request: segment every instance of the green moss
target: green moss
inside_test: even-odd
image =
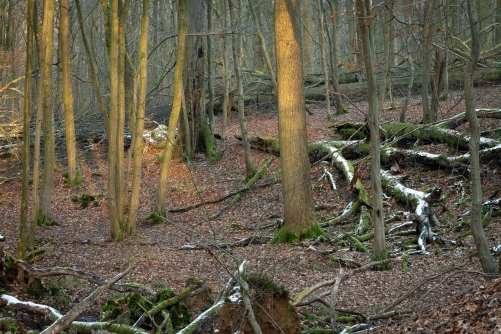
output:
[[[347,324],[348,323],[352,323],[357,321],[357,318],[354,316],[339,316],[341,317],[336,317],[336,322],[341,323]]]
[[[110,298],[100,311],[100,321],[108,321],[112,320],[122,324],[133,325],[136,320],[144,313],[143,309],[150,309],[152,302],[145,297],[137,293],[133,293],[120,298],[114,297]]]
[[[148,225],[157,225],[163,223],[166,217],[166,215],[162,213],[154,212],[153,212],[143,219],[143,222]]]
[[[0,318],[0,333],[23,333],[21,332],[20,331],[20,327],[18,323],[15,319],[8,317],[4,317],[6,318]]]
[[[220,160],[221,156],[221,152],[217,152],[213,134],[210,128],[209,124],[205,123],[203,131],[205,148],[206,149],[207,157],[211,163],[214,163]]]
[[[248,283],[251,289],[256,289],[271,293],[275,298],[279,298],[288,299],[289,293],[287,289],[282,285],[278,285],[269,278],[261,274],[253,273],[245,276],[244,278]]]
[[[345,129],[340,129],[339,132],[342,138],[348,140],[346,139],[358,140],[362,140],[366,138],[366,134],[360,131],[357,131],[357,129],[351,128],[343,128]]]
[[[303,232],[302,232],[297,228],[292,227],[292,229],[285,224],[277,233],[270,243],[272,244],[285,243],[294,243],[298,242],[302,240],[314,238],[325,235],[325,234],[321,227],[318,223],[314,223],[311,228]]]
[[[386,249],[384,249],[382,253],[378,256],[377,256],[373,254],[372,257],[371,261],[374,262],[375,262],[387,259],[390,257],[389,251]],[[378,271],[388,270],[391,269],[391,265],[390,263],[386,263],[386,264],[375,266],[374,265],[373,270]]]
[[[180,301],[166,308],[170,315],[170,318],[172,322],[172,326],[175,328],[183,327],[189,324],[191,315],[185,302],[185,299]],[[156,299],[155,305],[152,309],[156,307],[159,304],[175,297],[177,295],[172,291],[168,289],[164,289],[157,294]],[[155,314],[155,322],[160,325],[164,318],[160,311],[159,313]]]

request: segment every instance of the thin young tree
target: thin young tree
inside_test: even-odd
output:
[[[145,143],[143,139],[144,121],[146,105],[146,99],[147,81],[148,73],[147,69],[148,37],[148,29],[149,15],[148,15],[150,0],[142,0],[142,10],[141,29],[139,55],[139,92],[135,123],[132,153],[132,182],[129,206],[129,215],[126,226],[126,232],[130,235],[136,234],[136,226],[139,208],[141,181],[141,171],[143,152]]]
[[[307,146],[306,117],[304,109],[305,102],[302,57],[301,26],[301,0],[276,0],[274,9],[275,19],[275,34],[277,69],[279,133],[280,149],[280,158],[282,177],[282,190],[284,209],[284,223],[273,239],[273,243],[288,242],[293,242],[323,234],[322,228],[318,225],[314,208],[311,184],[310,167]]]
[[[374,52],[372,46],[370,32],[370,25],[373,24],[366,6],[365,0],[356,0],[357,10],[359,14],[359,25],[362,42],[364,60],[367,78],[368,110],[367,118],[370,132],[371,175],[371,188],[373,201],[372,214],[372,220],[374,227],[374,239],[372,261],[378,261],[388,258],[389,254],[385,245],[385,239],[383,209],[381,177],[380,147],[379,120],[377,90],[377,86],[374,73],[373,60]]]
[[[324,75],[324,86],[326,106],[327,119],[332,120],[331,108],[330,99],[330,82],[327,61],[325,35],[324,12],[322,4],[322,0],[317,0],[317,9],[320,39],[321,58],[322,62],[322,67]]]
[[[29,230],[28,222],[29,190],[30,162],[30,134],[30,118],[31,78],[32,56],[30,51],[33,49],[33,14],[34,0],[27,0],[27,7],[26,20],[27,24],[25,72],[24,85],[23,110],[23,137],[22,160],[21,195],[21,203],[19,229],[16,252],[16,259],[24,259],[28,246],[28,233],[35,233]]]
[[[73,185],[78,184],[82,182],[82,175],[78,168],[77,151],[76,147],[75,130],[73,106],[73,97],[71,76],[70,57],[69,28],[69,0],[59,0],[59,13],[60,17],[59,28],[59,36],[61,51],[62,88],[65,125],[65,134],[68,170],[67,173],[68,175],[67,180],[68,184]]]
[[[153,214],[147,219],[152,222],[157,222],[166,216],[166,205],[167,183],[170,170],[172,156],[175,146],[175,137],[176,129],[178,125],[183,97],[183,70],[185,66],[186,37],[187,27],[187,0],[179,0],[178,5],[178,40],[176,58],[176,65],[174,75],[174,97],[169,122],[168,136],[162,162],[159,181],[157,191],[155,206]]]
[[[246,178],[249,179],[255,174],[256,170],[253,164],[251,153],[250,143],[245,116],[244,97],[242,70],[239,61],[239,51],[241,47],[241,40],[236,31],[232,31],[232,50],[237,90],[238,101],[237,102],[238,116],[244,150],[244,157],[246,168]],[[233,5],[233,1],[229,0],[228,4],[229,4],[228,8],[232,29],[236,28],[235,10]]]
[[[468,20],[471,32],[471,52],[465,72],[464,72],[466,116],[469,124],[470,136],[469,146],[470,156],[471,188],[471,195],[470,226],[479,257],[484,273],[497,273],[498,269],[490,252],[487,239],[483,228],[481,215],[482,203],[481,170],[479,155],[480,131],[480,127],[475,108],[473,82],[473,76],[479,57],[480,49],[479,24],[476,7],[474,0],[467,0],[467,12]]]

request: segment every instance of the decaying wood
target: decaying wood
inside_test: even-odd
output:
[[[55,322],[45,330],[40,333],[42,334],[57,334],[64,330],[79,316],[89,308],[90,308],[97,298],[119,280],[130,272],[133,266],[131,266],[121,273],[120,273],[108,281],[97,289],[95,291],[74,307],[65,315],[61,317]]]
[[[55,322],[64,316],[57,310],[49,306],[32,302],[27,302],[21,301],[12,296],[3,294],[4,295],[0,295],[0,308],[5,307],[26,311],[33,314],[41,315],[47,319]],[[73,321],[70,326],[70,328],[84,328],[88,331],[97,330],[106,330],[112,332],[128,334],[148,334],[149,332],[139,328],[134,328],[127,325],[115,324],[108,322],[89,322]]]
[[[244,261],[239,269],[238,276],[238,280],[240,285],[242,289],[243,295],[242,297],[245,308],[247,312],[247,319],[249,323],[255,334],[263,334],[255,316],[250,299],[249,294],[250,296],[250,290],[248,284],[244,278],[248,261]]]
[[[337,278],[335,279],[321,282],[315,285],[304,290],[296,296],[293,300],[293,306],[303,306],[308,305],[316,301],[325,297],[331,293],[331,291],[327,291],[320,294],[311,298],[305,300],[305,298],[315,291],[323,287],[329,286],[336,283]],[[376,266],[381,266],[393,262],[401,262],[402,258],[391,258],[379,261],[369,263],[362,266],[343,275],[340,274],[339,277],[341,277],[341,282],[348,279],[352,276]]]
[[[416,223],[418,224],[420,232],[418,243],[422,251],[426,253],[426,243],[430,243],[441,239],[432,231],[430,221],[430,215],[429,202],[437,199],[436,196],[438,191],[438,198],[441,191],[440,187],[428,194],[408,188],[399,182],[399,177],[396,177],[383,170],[381,174],[382,178],[382,186],[397,200],[404,203],[409,204],[413,207]]]
[[[185,334],[204,333],[207,328],[213,324],[217,317],[217,312],[220,307],[225,304],[225,299],[227,299],[234,302],[239,300],[241,295],[240,290],[235,288],[238,283],[237,278],[242,270],[246,267],[242,265],[246,262],[244,261],[239,267],[237,271],[233,274],[221,292],[219,297],[217,301],[208,309],[201,314],[194,320],[180,331],[176,334]]]
[[[43,278],[41,277],[60,276],[72,276],[86,281],[93,284],[102,285],[106,284],[108,282],[106,280],[91,273],[85,272],[77,269],[62,267],[55,267],[44,269],[35,268],[26,262],[21,260],[16,260],[16,266],[21,269],[25,271],[30,275],[36,277]],[[133,292],[146,293],[149,295],[153,295],[153,292],[145,287],[136,286],[123,284],[112,284],[109,289],[120,292]]]

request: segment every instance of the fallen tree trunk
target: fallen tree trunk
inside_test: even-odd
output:
[[[130,267],[121,273],[120,273],[101,286],[97,289],[80,303],[73,308],[65,315],[61,317],[50,326],[46,329],[41,332],[41,334],[57,334],[64,330],[79,316],[89,308],[90,308],[97,298],[119,280],[123,277],[130,272],[133,266]]]
[[[406,187],[399,182],[399,177],[393,176],[386,171],[381,171],[382,185],[395,199],[403,203],[410,203],[413,208],[415,217],[414,220],[418,225],[420,233],[418,243],[423,253],[426,252],[426,243],[430,243],[440,239],[432,231],[430,221],[430,214],[429,203],[439,198],[441,193],[441,188],[436,188],[429,194]]]

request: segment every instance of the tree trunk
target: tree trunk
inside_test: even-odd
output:
[[[325,30],[322,0],[317,0],[317,10],[319,21],[320,46],[321,50],[322,67],[324,75],[324,87],[325,91],[326,111],[328,120],[332,120],[331,108],[330,101],[330,86],[329,82],[330,82],[329,76],[326,56],[325,35]]]
[[[24,135],[23,138],[22,161],[21,194],[21,203],[19,229],[16,252],[16,259],[22,259],[25,257],[28,245],[28,225],[29,187],[30,165],[30,136]],[[34,0],[27,0],[27,6],[26,23],[27,21],[26,51],[24,88],[23,107],[23,133],[28,134],[30,131],[30,120],[31,76],[31,72],[32,60],[30,52],[33,48],[33,14]],[[3,248],[1,251],[3,255]]]
[[[238,111],[238,115],[244,150],[244,156],[246,168],[246,178],[249,179],[253,176],[256,170],[253,164],[251,153],[247,127],[245,116],[244,101],[243,82],[241,68],[239,61],[238,52],[240,49],[240,38],[237,34],[237,32],[232,32],[232,46],[234,66],[237,87],[238,101],[237,107]],[[233,7],[233,0],[228,0],[229,7],[228,7],[232,29],[236,26],[235,11]],[[238,12],[240,18],[240,11],[239,13]]]
[[[423,117],[424,123],[428,124],[436,121],[437,117],[437,110],[430,109],[429,94],[430,75],[431,65],[431,52],[434,29],[434,11],[436,8],[436,0],[425,0],[424,18],[422,36],[422,54],[423,58],[422,75],[422,95]]]
[[[472,190],[471,196],[472,200],[470,216],[470,226],[482,267],[485,273],[497,273],[498,269],[492,257],[483,227],[481,214],[482,204],[481,173],[481,168],[479,158],[480,127],[476,113],[475,108],[473,84],[473,75],[479,56],[480,51],[479,30],[479,24],[474,0],[467,0],[467,12],[471,32],[472,40],[471,54],[465,74],[465,94],[466,116],[469,123],[470,137],[469,147],[470,155],[471,186]]]
[[[147,69],[148,39],[148,23],[149,15],[148,15],[150,0],[143,0],[141,26],[140,47],[139,51],[140,55],[139,74],[139,92],[137,108],[135,120],[135,126],[132,153],[133,157],[132,170],[132,182],[130,200],[129,218],[126,227],[126,232],[130,235],[136,235],[136,224],[140,201],[141,179],[141,170],[143,151],[145,144],[143,137],[146,102],[147,81],[148,73]]]
[[[75,0],[75,5],[77,10],[77,14],[81,35],[89,66],[90,75],[92,79],[93,87],[96,97],[99,109],[103,118],[105,130],[108,139],[109,135],[108,132],[110,127],[109,124],[109,118],[107,110],[104,103],[102,95],[96,68],[96,63],[87,34],[85,27],[82,11],[80,3],[80,0]]]
[[[304,110],[304,88],[302,68],[301,18],[300,1],[296,0],[275,0],[275,37],[277,61],[278,103],[280,154],[280,158],[282,174],[282,189],[284,208],[284,224],[275,237],[273,242],[292,242],[322,234],[323,232],[317,223],[312,196],[309,159],[307,150],[306,117]]]
[[[62,84],[65,125],[65,130],[66,146],[68,170],[68,177],[67,182],[71,185],[82,183],[81,174],[78,168],[75,134],[74,116],[73,111],[73,97],[71,77],[70,56],[69,29],[69,0],[59,0],[59,6],[60,22],[59,33],[61,52]]]
[[[342,104],[341,95],[341,91],[338,72],[339,55],[338,44],[339,46],[338,19],[339,15],[337,9],[339,4],[333,0],[329,0],[328,3],[330,8],[331,14],[331,34],[327,36],[329,36],[330,53],[332,82],[333,86],[334,100],[336,110],[336,114],[339,115],[346,113],[347,111]]]
[[[107,197],[109,213],[110,237],[111,241],[120,241],[124,237],[120,226],[119,203],[118,204],[119,196],[117,192],[117,178],[115,174],[118,167],[117,154],[117,150],[123,150],[123,147],[118,147],[118,131],[117,127],[119,123],[119,71],[118,67],[119,61],[119,15],[118,4],[119,0],[112,0],[110,12],[110,35],[109,54],[110,76],[110,88],[109,123],[110,127],[108,133],[108,198]],[[107,11],[107,8],[102,9]]]
[[[55,158],[55,144],[54,121],[54,116],[52,108],[52,61],[53,27],[53,20],[55,9],[54,0],[47,0],[44,4],[44,14],[42,32],[43,47],[42,51],[44,55],[43,63],[39,64],[44,68],[43,77],[41,77],[43,88],[43,96],[38,98],[43,98],[43,108],[42,106],[43,122],[42,126],[44,142],[44,151],[43,173],[39,195],[40,199],[37,217],[37,222],[43,224],[52,224],[51,203],[52,185],[54,176]]]
[[[369,110],[367,115],[370,135],[371,173],[371,188],[373,201],[372,210],[372,219],[374,227],[374,240],[372,260],[377,261],[388,258],[389,254],[385,247],[384,222],[382,197],[381,176],[379,122],[379,117],[377,101],[377,91],[373,65],[373,51],[371,43],[370,28],[369,13],[366,8],[364,0],[357,0],[357,11],[359,14],[359,24],[361,35],[367,79],[368,102]]]
[[[168,137],[163,158],[157,192],[154,214],[161,217],[165,217],[166,213],[166,207],[165,200],[167,192],[167,184],[172,156],[175,146],[175,134],[179,119],[183,97],[183,72],[185,59],[186,43],[187,21],[187,0],[180,0],[178,4],[178,41],[176,57],[176,65],[174,75],[174,96],[172,108],[169,121]]]
[[[211,133],[214,133],[215,124],[214,109],[214,90],[213,85],[214,77],[212,59],[212,41],[211,36],[207,36],[207,73],[208,79],[207,86],[209,98],[209,104],[208,108],[209,112],[209,125]],[[212,17],[213,5],[211,0],[207,6],[207,23],[208,25],[207,30],[210,32],[213,28]]]
[[[221,132],[221,147],[220,145],[221,154],[225,154],[224,153],[226,149],[227,133],[227,123],[229,108],[229,91],[230,81],[228,72],[227,67],[228,67],[227,44],[227,34],[223,34],[222,41],[221,39],[222,61],[221,72],[223,87],[222,119]],[[221,8],[222,16],[223,28],[226,32],[229,28],[228,9],[228,0],[222,0],[222,10]]]
[[[265,39],[261,31],[258,18],[256,14],[252,0],[249,0],[249,8],[256,27],[260,44],[261,52],[263,56],[263,59],[267,68],[269,76],[275,92],[278,90],[275,76],[269,55],[266,46]],[[258,70],[260,70],[259,68],[258,66]]]
[[[202,94],[204,85],[205,69],[205,53],[202,36],[205,10],[203,1],[195,0],[188,0],[187,7],[187,31],[188,35],[192,35],[187,40],[186,72],[187,80],[187,118],[189,130],[188,134],[184,133],[183,144],[186,148],[185,153],[190,160],[195,151],[200,151],[203,147],[203,130],[202,121],[205,122],[205,108],[200,107],[205,98]]]

